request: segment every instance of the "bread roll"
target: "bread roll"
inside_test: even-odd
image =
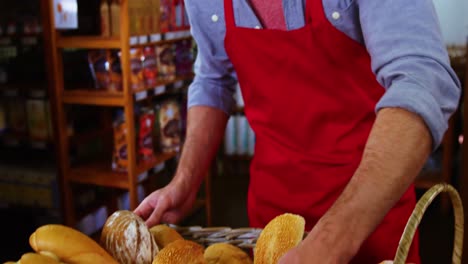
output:
[[[219,243],[211,245],[207,248],[204,253],[204,257],[207,263],[208,264],[252,264],[252,261],[248,254],[240,248],[230,244],[224,243]]]
[[[159,249],[162,249],[168,245],[168,244],[177,240],[183,240],[183,237],[175,230],[166,225],[157,225],[149,229],[151,233],[152,234]]]
[[[151,264],[154,257],[158,252],[158,248],[148,228],[142,219],[131,211],[115,211],[107,220],[102,231],[101,238],[101,243],[112,256],[121,264],[131,264],[135,263],[142,264]]]
[[[21,259],[16,263],[21,264],[60,264],[60,262],[55,259],[51,257],[42,255],[35,253],[27,253],[23,255],[22,255]]]
[[[283,255],[289,250],[297,245],[302,241],[304,233],[305,223],[304,218],[298,215],[290,214],[283,214],[270,221],[260,234],[254,250],[254,264],[276,264]]]
[[[101,247],[92,239],[80,232],[71,228],[61,225],[46,225],[39,228],[30,236],[29,243],[34,250],[42,255],[46,255],[57,258],[66,263],[71,264],[80,263],[78,264],[95,263],[100,259],[104,262],[117,264],[117,262]],[[96,260],[92,262],[82,262],[77,260],[81,255],[85,255],[90,254],[94,255]]]
[[[203,254],[205,249],[200,245],[194,242],[186,240],[176,240],[168,245],[157,254],[152,264],[206,264]]]

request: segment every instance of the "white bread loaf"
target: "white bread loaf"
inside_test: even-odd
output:
[[[305,220],[302,216],[287,213],[276,217],[268,223],[261,233],[256,244],[254,251],[254,264],[276,264],[283,255],[288,251],[299,244],[303,239],[305,224]]]
[[[121,264],[151,264],[155,255],[158,253],[158,248],[153,237],[145,223],[139,216],[130,211],[115,211],[107,220],[102,231],[101,238],[101,243],[108,252]]]
[[[108,263],[117,264],[117,262],[101,247],[93,240],[84,234],[74,229],[61,225],[52,224],[39,227],[30,237],[29,242],[32,248],[38,253],[42,255],[46,255],[66,263],[69,264],[75,264]],[[81,256],[86,256],[92,256],[93,261],[88,257],[83,260]]]
[[[162,225],[157,225],[150,228],[150,231],[154,238],[157,245],[160,250],[167,246],[169,244],[177,240],[183,240],[183,238],[177,231],[170,227],[166,225],[160,224]]]
[[[203,254],[205,249],[200,245],[194,242],[186,240],[176,240],[168,245],[157,254],[152,264],[206,264]]]
[[[211,245],[206,249],[204,253],[204,257],[207,263],[208,264],[251,264],[253,263],[251,259],[247,253],[238,247],[227,243],[217,243],[212,245]]]

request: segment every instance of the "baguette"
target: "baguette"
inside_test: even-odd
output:
[[[157,254],[152,264],[206,264],[203,254],[205,249],[200,245],[194,242],[186,240],[176,240],[168,245]]]
[[[159,252],[158,247],[153,237],[145,223],[139,216],[130,211],[115,211],[107,220],[101,233],[101,243],[106,249],[119,263],[124,264],[136,263],[141,264],[151,264],[155,255]]]
[[[21,258],[17,263],[18,264],[60,264],[60,262],[55,259],[51,257],[35,253],[25,253],[27,254],[23,254]]]
[[[62,225],[51,224],[40,227],[30,236],[29,242],[32,248],[38,253],[52,257],[56,256],[59,260],[69,264],[78,264],[97,263],[95,262],[81,262],[79,259],[79,255],[93,254],[97,260],[102,258],[103,262],[117,264],[117,262],[101,247],[93,240],[79,231]]]
[[[183,237],[175,230],[166,225],[160,224],[162,225],[157,225],[150,228],[150,231],[154,238],[157,245],[158,245],[159,249],[163,249],[165,247],[169,244],[177,240],[183,240]]]
[[[276,264],[279,260],[287,251],[296,246],[302,241],[304,233],[305,221],[302,216],[287,213],[276,217],[270,221],[260,234],[254,250],[254,264]]]
[[[252,260],[247,253],[238,247],[227,243],[218,243],[211,245],[206,249],[204,253],[204,257],[207,263],[208,264],[252,264]]]

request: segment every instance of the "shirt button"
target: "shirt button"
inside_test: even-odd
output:
[[[214,14],[215,15],[212,15],[211,19],[213,22],[217,22],[219,19],[218,15]]]
[[[334,20],[338,20],[340,17],[340,13],[335,11],[335,12],[332,13],[332,17]]]

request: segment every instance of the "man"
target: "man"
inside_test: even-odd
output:
[[[288,0],[226,0],[222,1],[186,0],[193,35],[199,47],[195,70],[196,76],[189,90],[189,108],[187,137],[178,169],[172,182],[167,187],[150,194],[135,211],[151,225],[161,222],[177,222],[193,204],[196,192],[219,145],[233,101],[232,96],[236,79],[240,83],[245,103],[245,113],[257,137],[248,195],[248,212],[251,226],[262,227],[274,217],[285,212],[300,214],[305,217],[307,230],[312,230],[303,242],[284,256],[280,263],[374,263],[393,258],[404,227],[415,205],[415,195],[412,183],[431,151],[439,145],[447,126],[447,120],[456,109],[460,93],[460,84],[450,66],[431,0]],[[407,262],[419,263],[418,242],[415,238]]]

